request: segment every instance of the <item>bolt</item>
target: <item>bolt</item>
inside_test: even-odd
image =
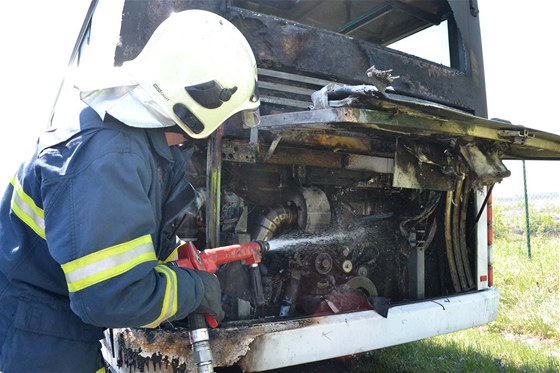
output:
[[[357,275],[363,276],[367,276],[368,273],[367,268],[362,266],[363,267],[359,267],[357,273],[359,274]]]

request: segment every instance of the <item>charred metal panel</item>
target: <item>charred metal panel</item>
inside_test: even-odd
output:
[[[378,133],[384,133],[403,136],[425,136],[434,139],[461,139],[467,142],[475,139],[492,141],[497,148],[501,150],[506,157],[532,159],[546,159],[555,160],[560,159],[560,136],[533,129],[529,129],[521,126],[490,120],[453,111],[446,110],[440,107],[424,107],[421,112],[406,106],[390,104],[393,109],[388,111],[347,108],[327,109],[271,115],[263,117],[260,127],[276,131],[288,128],[302,130],[316,129],[337,131],[344,134],[358,133],[362,130],[367,129],[371,135]]]
[[[480,96],[480,100],[486,102],[486,94],[482,46],[480,25],[478,17],[479,12],[476,0],[470,0],[466,1],[448,1],[454,15],[450,20],[448,27],[449,29],[449,42],[451,66],[461,71],[465,71],[470,76],[476,92]],[[474,113],[479,116],[486,117],[487,111]]]
[[[193,362],[192,357],[191,344],[187,327],[175,327],[171,329],[160,328],[155,330],[147,329],[117,329],[113,331],[114,339],[110,340],[111,336],[107,334],[105,357],[114,369],[118,368],[120,372],[160,372],[179,373],[196,372],[196,367]],[[296,320],[254,325],[233,323],[225,327],[210,330],[210,340],[215,367],[232,366],[250,350],[250,345],[255,339],[264,334],[304,327],[317,322],[309,320]],[[110,351],[114,350],[114,356]]]
[[[504,165],[501,160],[499,152],[495,149],[486,149],[483,153],[476,144],[472,143],[460,147],[460,151],[473,173],[473,180],[476,180],[475,187],[480,188],[485,185],[491,185],[502,180],[504,177],[509,177],[511,173]]]
[[[254,14],[249,11],[230,9],[227,15],[230,19],[247,37],[255,53],[259,67],[313,76],[349,84],[358,84],[369,83],[365,72],[372,64],[381,69],[393,69],[394,73],[402,77],[392,85],[398,93],[418,97],[474,112],[482,116],[486,116],[486,103],[479,91],[484,85],[460,71],[436,64],[377,45],[346,36],[275,18]]]
[[[468,111],[484,117],[487,113],[481,48],[470,47],[480,45],[478,19],[471,14],[469,6],[453,6],[458,20],[456,33],[469,43],[462,45],[466,62],[458,67],[471,67],[463,71],[446,67],[363,40],[283,19],[235,7],[225,0],[196,0],[145,2],[127,0],[124,7],[120,46],[116,50],[115,60],[118,65],[137,56],[153,31],[171,12],[192,8],[205,9],[219,13],[234,23],[246,36],[255,53],[259,67],[352,84],[367,83],[366,69],[373,65],[380,69],[391,69],[401,77],[393,86],[398,93],[441,103]],[[406,7],[415,6],[414,2],[408,0]],[[405,30],[402,35],[411,32]]]
[[[253,148],[249,145],[239,140],[226,140],[223,145],[222,150],[222,156],[224,161],[247,163],[253,164],[259,161],[270,164],[283,165],[299,165],[303,166],[366,171],[373,171],[381,173],[392,173],[393,167],[393,158],[376,157],[346,153],[304,148],[300,148],[283,146],[271,153],[266,153],[263,147],[255,153]],[[265,159],[256,158],[258,153],[265,154]]]
[[[288,0],[281,1],[269,0],[231,0],[233,5],[252,10],[257,12],[271,15],[354,37],[381,45],[387,45],[430,26],[439,24],[449,16],[451,12],[446,0],[425,0],[421,1],[411,0],[390,1],[386,0],[371,0],[367,1],[359,0],[335,1],[315,0],[298,1]]]
[[[393,182],[393,187],[444,191],[453,190],[455,183],[454,177],[450,177],[453,167],[447,163],[448,160],[444,153],[444,149],[435,149],[427,144],[413,143],[407,143],[403,141],[398,141],[395,156],[395,170]],[[449,171],[444,173],[445,168]]]

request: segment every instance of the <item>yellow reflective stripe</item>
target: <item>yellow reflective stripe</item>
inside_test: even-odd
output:
[[[149,234],[130,241],[101,250],[64,264],[62,266],[70,292],[78,291],[106,280],[117,276],[131,269],[141,263],[152,261],[156,261],[153,243]]]
[[[106,369],[103,367],[97,370],[96,371],[95,373],[106,373]]]
[[[25,193],[19,181],[15,175],[11,181],[15,192],[12,195],[11,208],[18,217],[37,234],[42,238],[45,239],[44,211],[36,205],[32,198]]]
[[[160,261],[160,265],[162,263],[167,263],[178,260],[178,248],[185,242],[181,242],[171,253],[164,261]]]
[[[171,269],[164,265],[159,265],[154,268],[158,272],[163,273],[166,278],[166,287],[163,302],[162,310],[158,318],[151,323],[142,327],[150,328],[154,328],[161,324],[165,320],[173,316],[177,311],[177,277],[175,272]]]

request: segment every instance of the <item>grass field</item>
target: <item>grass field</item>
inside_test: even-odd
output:
[[[494,245],[494,284],[501,294],[500,306],[497,320],[484,326],[416,342],[375,351],[357,357],[349,363],[351,372],[560,372],[560,207],[545,205],[530,208],[531,224],[531,260],[528,256],[524,217],[522,204],[494,205],[495,238]]]

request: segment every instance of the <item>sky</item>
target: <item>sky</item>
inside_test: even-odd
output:
[[[0,81],[3,87],[0,91],[1,115],[3,133],[0,137],[0,191],[7,184],[15,172],[18,165],[31,151],[39,133],[44,130],[90,0],[42,0],[12,1],[0,1],[0,44],[2,48],[0,63]],[[560,12],[560,0],[478,0],[480,15],[489,116],[502,118],[527,127],[560,134],[560,120],[556,110],[560,102],[560,75],[558,71],[558,42],[553,42],[560,34],[560,23],[557,17]],[[529,193],[552,193],[560,191],[560,161],[528,161],[527,165],[527,181]],[[513,175],[496,186],[494,192],[495,197],[523,193],[522,165],[520,161],[505,161]]]

